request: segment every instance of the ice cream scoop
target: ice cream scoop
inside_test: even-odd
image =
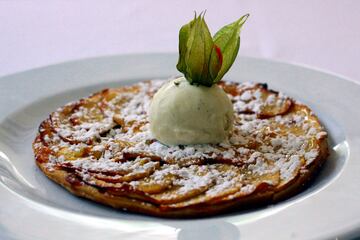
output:
[[[170,81],[162,86],[154,96],[151,103],[149,119],[151,132],[156,139],[166,145],[180,145],[196,144],[219,143],[227,138],[232,129],[233,123],[233,107],[231,101],[222,88],[215,84],[210,87],[199,85],[192,85],[183,77]]]
[[[150,113],[149,117],[151,133],[155,139],[167,145],[179,145],[200,144],[219,143],[225,140],[229,135],[232,129],[233,123],[233,107],[231,101],[223,90],[217,84],[223,77],[233,64],[238,53],[240,45],[240,32],[243,25],[249,16],[247,13],[236,21],[223,27],[213,36],[212,36],[204,19],[205,12],[201,12],[199,16],[195,15],[194,19],[182,27],[179,32],[179,58],[176,67],[185,76],[180,78],[170,81],[160,88],[153,98],[150,108]]]

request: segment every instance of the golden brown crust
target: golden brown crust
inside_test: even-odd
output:
[[[162,217],[202,217],[270,203],[274,203],[292,196],[300,191],[314,178],[326,159],[328,154],[327,138],[316,116],[312,114],[310,108],[286,98],[276,105],[272,106],[266,102],[271,94],[273,99],[278,97],[278,93],[270,91],[260,85],[245,86],[239,89],[237,84],[220,83],[228,93],[236,97],[248,91],[252,94],[259,90],[262,94],[260,112],[255,112],[251,109],[254,99],[245,100],[243,111],[238,110],[237,113],[244,118],[249,115],[255,116],[259,119],[269,119],[271,127],[281,123],[281,132],[293,131],[301,137],[301,130],[297,130],[291,121],[288,129],[281,121],[285,120],[289,122],[287,118],[294,119],[291,115],[300,113],[310,118],[316,132],[310,137],[303,140],[307,145],[306,152],[316,151],[317,155],[308,162],[305,156],[301,156],[297,153],[290,153],[295,156],[301,164],[297,166],[292,170],[284,169],[293,175],[288,178],[281,176],[281,165],[276,174],[265,173],[258,175],[254,172],[249,175],[241,173],[242,187],[253,186],[252,190],[244,191],[235,187],[233,192],[222,195],[218,193],[213,198],[206,195],[211,186],[205,186],[181,196],[175,194],[175,199],[162,196],[162,191],[169,191],[176,185],[169,185],[170,190],[166,187],[157,189],[143,190],[128,184],[138,180],[132,175],[122,175],[115,177],[111,171],[106,170],[104,174],[86,170],[86,176],[82,175],[84,169],[75,168],[71,164],[80,158],[100,159],[104,153],[94,150],[95,138],[83,139],[72,136],[62,136],[58,127],[65,122],[61,119],[55,119],[53,114],[40,125],[38,134],[33,145],[37,165],[45,173],[47,177],[64,187],[73,194],[110,206],[128,211]],[[85,121],[104,121],[105,117],[101,115],[104,111],[101,107],[97,110],[97,103],[105,104],[117,94],[129,91],[135,94],[139,91],[136,86],[111,90],[105,90],[75,103],[70,104],[58,111],[64,114],[64,118],[72,126]],[[184,168],[200,165],[232,166],[240,171],[249,171],[251,165],[240,159],[249,159],[249,154],[258,152],[266,156],[268,149],[263,153],[262,146],[268,147],[275,134],[282,135],[278,132],[265,132],[255,136],[263,136],[264,141],[260,144],[251,139],[245,144],[237,146],[237,148],[252,150],[248,155],[235,156],[241,160],[227,159],[224,154],[212,159],[198,159],[184,160]],[[151,168],[141,173],[139,179],[149,177],[174,163],[173,158],[164,163],[165,158],[147,153],[136,154],[124,152],[132,142],[117,142],[122,148],[123,153],[122,158],[112,158],[116,162],[131,162],[135,158],[144,161],[140,164],[152,163]],[[65,115],[71,113],[76,109],[88,105],[92,108],[96,105],[93,115],[78,118]],[[124,122],[117,114],[115,124],[108,125],[112,128],[121,122],[121,131],[126,132],[133,128],[142,129],[136,122]],[[78,151],[66,151],[57,145],[59,141],[63,144],[75,145],[83,142],[88,146]],[[50,159],[65,155],[65,163],[54,162]],[[276,160],[267,162],[269,164],[277,164]],[[60,140],[53,144],[56,135]],[[183,160],[179,159],[175,164],[177,165]],[[281,117],[275,122],[275,116]],[[152,91],[146,92],[151,97]],[[160,198],[155,194],[158,190]],[[238,126],[244,126],[243,122]],[[124,103],[116,103],[120,105]],[[299,135],[296,131],[300,131]],[[281,156],[285,155],[281,152]]]

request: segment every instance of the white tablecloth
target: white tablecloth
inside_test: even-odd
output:
[[[0,76],[37,67],[75,59],[114,54],[153,52],[176,52],[178,45],[178,29],[192,18],[194,10],[200,11],[207,9],[206,19],[213,33],[223,25],[236,19],[246,12],[252,14],[243,29],[240,55],[261,57],[309,65],[344,75],[360,82],[360,69],[359,65],[360,51],[360,1],[351,0],[337,1],[314,0],[310,1],[265,1],[243,0],[217,1],[193,0],[170,1],[166,0],[154,1],[127,0],[101,1],[48,1],[0,0]]]

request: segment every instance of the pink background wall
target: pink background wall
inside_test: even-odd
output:
[[[234,20],[246,12],[252,14],[243,30],[240,55],[261,57],[309,65],[344,75],[360,82],[360,1],[350,0],[338,1],[334,0],[326,1],[321,0],[303,1],[274,1],[240,0],[218,1],[193,0],[171,1],[167,0],[149,1],[132,0],[96,1],[50,1],[0,0],[0,76],[45,65],[71,60],[102,55],[130,53],[157,52],[177,52],[178,28],[193,17],[193,11],[207,10],[206,19],[213,33],[221,26]]]

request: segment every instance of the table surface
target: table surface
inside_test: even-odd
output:
[[[193,1],[188,0],[176,1],[157,0],[153,1],[127,0],[117,1],[68,1],[0,0],[0,76],[51,64],[77,59],[104,55],[157,52],[177,52],[179,28],[193,17],[194,10],[199,12],[206,9],[206,20],[213,33],[223,25],[233,21],[245,13],[252,14],[242,32],[240,55],[259,57],[308,65],[342,75],[360,82],[360,70],[358,63],[360,52],[360,1],[351,0],[339,1],[334,0],[326,1],[319,0],[307,1],[277,1],[238,0],[222,1],[203,0]]]

